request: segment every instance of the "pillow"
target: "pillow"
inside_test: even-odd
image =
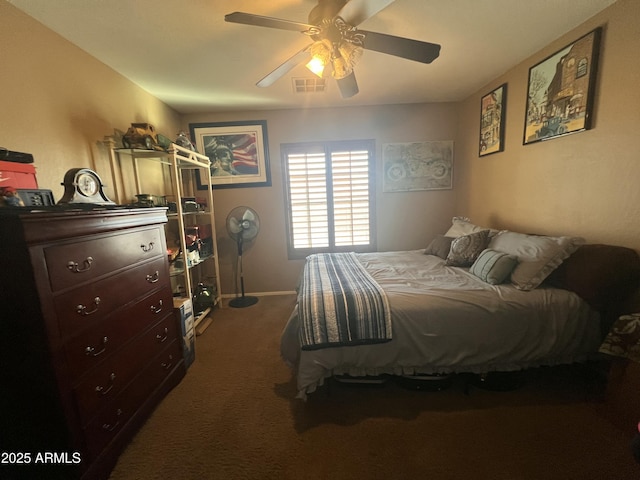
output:
[[[585,241],[581,238],[564,236],[556,237],[530,235],[507,231],[502,231],[491,239],[488,248],[518,257],[518,264],[510,275],[511,282],[519,289],[527,291],[532,290],[539,286],[551,272],[555,269]]]
[[[479,232],[483,230],[489,230],[489,238],[493,237],[494,235],[498,233],[498,230],[482,227],[475,225],[466,217],[452,217],[452,225],[449,229],[445,234],[445,236],[455,238],[473,233]]]
[[[490,284],[495,285],[503,283],[507,280],[517,264],[518,260],[516,256],[489,249],[485,249],[480,254],[470,268],[469,272],[484,281]]]
[[[480,253],[486,248],[489,241],[489,230],[483,230],[478,232],[456,238],[452,241],[450,251],[446,258],[446,265],[462,267],[468,267],[472,265]]]
[[[437,235],[431,242],[427,248],[426,248],[424,253],[428,255],[434,255],[439,257],[443,259],[446,259],[449,253],[452,241],[456,239],[452,237],[447,237],[443,235]]]

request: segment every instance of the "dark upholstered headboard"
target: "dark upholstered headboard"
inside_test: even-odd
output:
[[[640,257],[636,251],[629,248],[600,244],[587,244],[581,246],[556,269],[550,275],[547,279],[548,284],[575,292],[595,309],[601,313],[603,322],[603,336],[607,333],[612,324],[620,315],[640,311]]]

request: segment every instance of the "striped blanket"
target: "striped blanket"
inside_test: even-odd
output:
[[[299,293],[300,339],[302,350],[309,350],[330,347],[388,342],[392,337],[391,318],[387,297],[383,290],[369,274],[353,253],[335,253],[333,254],[315,254],[308,257],[302,276]]]

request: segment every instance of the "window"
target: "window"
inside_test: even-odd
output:
[[[375,230],[374,226],[373,189],[374,141],[330,142],[281,145],[284,167],[287,208],[288,245],[290,258],[301,258],[312,253],[344,251],[375,251]]]
[[[582,77],[583,76],[587,74],[588,68],[588,61],[586,58],[582,58],[578,63],[577,71],[576,74],[576,78]]]

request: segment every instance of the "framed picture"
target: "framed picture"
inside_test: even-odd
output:
[[[243,121],[241,122],[204,123],[189,124],[191,138],[199,152],[209,157],[211,163],[212,187],[220,188],[271,186],[271,181],[268,150],[266,121]],[[207,189],[211,187],[203,182],[197,170],[197,189]]]
[[[506,102],[507,84],[505,83],[482,97],[481,102],[480,132],[479,145],[479,156],[485,156],[490,154],[504,151],[504,137],[506,110]]]
[[[452,189],[453,159],[453,141],[432,141],[424,142],[384,144],[382,148],[383,152],[383,192],[401,192],[423,190],[437,190]]]
[[[529,69],[527,102],[523,144],[528,144],[586,130],[591,128],[592,115],[601,31],[599,27]]]

